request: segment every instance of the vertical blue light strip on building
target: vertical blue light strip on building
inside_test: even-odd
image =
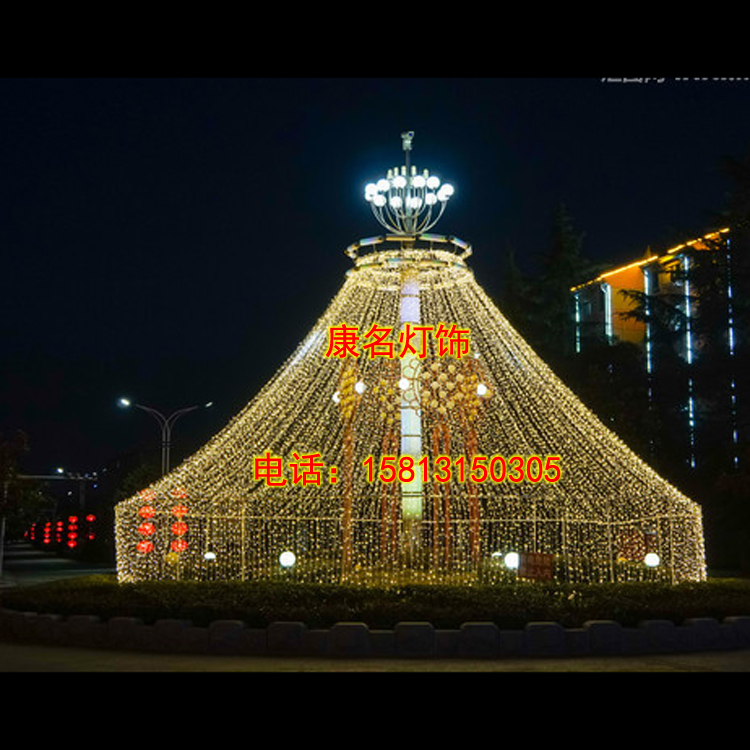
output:
[[[687,254],[683,254],[681,259],[684,273],[684,303],[686,320],[685,331],[686,361],[690,366],[693,362],[692,319],[692,312],[690,296],[690,282],[689,278],[690,260]],[[688,424],[690,447],[689,463],[692,469],[696,467],[695,444],[695,404],[693,392],[693,378],[688,376],[688,402],[687,406],[688,416]]]
[[[603,282],[601,286],[604,296],[604,331],[607,343],[612,343],[613,330],[612,325],[612,289],[610,284]]]
[[[738,445],[739,439],[737,421],[737,401],[736,382],[734,376],[735,339],[733,309],[733,292],[731,258],[731,239],[727,237],[726,244],[727,293],[727,331],[730,362],[730,411],[732,426],[733,464],[736,470],[739,464]]]

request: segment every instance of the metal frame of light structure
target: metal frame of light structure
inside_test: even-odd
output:
[[[370,203],[373,213],[380,224],[397,235],[408,236],[426,232],[437,223],[444,211],[447,202],[454,192],[453,186],[448,183],[442,183],[436,175],[431,175],[427,169],[419,173],[415,166],[410,165],[409,156],[414,133],[410,131],[401,134],[405,155],[405,165],[388,170],[387,176],[365,186],[365,199]]]

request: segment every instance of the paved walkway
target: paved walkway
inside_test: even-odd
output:
[[[263,672],[298,673],[319,672],[346,673],[363,672],[396,673],[439,672],[443,673],[516,672],[690,672],[717,673],[750,672],[750,650],[624,657],[538,658],[472,660],[447,659],[431,660],[399,659],[342,659],[165,654],[54,647],[0,642],[0,672]]]

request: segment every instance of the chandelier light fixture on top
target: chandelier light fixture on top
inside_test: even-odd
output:
[[[403,149],[405,154],[405,165],[388,170],[387,176],[365,186],[365,198],[370,204],[377,220],[383,227],[397,235],[414,235],[428,231],[439,221],[454,190],[452,184],[444,183],[435,175],[431,175],[428,170],[418,171],[416,167],[411,165],[409,157],[414,134],[411,130],[402,134]]]

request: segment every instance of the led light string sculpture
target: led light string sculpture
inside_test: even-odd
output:
[[[527,345],[477,283],[465,260],[472,249],[458,238],[408,232],[409,227],[428,226],[414,202],[412,213],[384,219],[393,233],[354,244],[346,252],[354,262],[341,287],[303,341],[256,396],[221,432],[171,473],[116,507],[117,568],[122,582],[155,579],[286,579],[379,585],[404,581],[470,583],[551,576],[568,581],[642,580],[656,578],[674,582],[705,578],[701,509],[638,458],[586,408]],[[551,458],[549,481],[511,481],[511,458],[518,457],[530,477]],[[336,350],[334,334],[353,334]],[[468,349],[456,345],[463,331],[469,340]],[[506,555],[521,567],[505,568]]]

